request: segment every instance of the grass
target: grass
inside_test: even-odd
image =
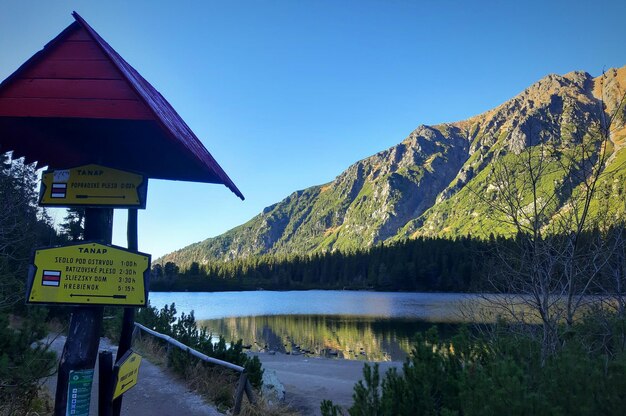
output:
[[[266,402],[262,398],[258,400],[257,405],[251,405],[245,401],[240,414],[242,416],[299,416],[302,414],[296,410],[291,408],[287,405],[271,405]]]
[[[46,378],[55,374],[56,365],[53,365],[45,374],[39,373],[35,373],[31,376],[42,378],[21,380],[18,378],[13,381],[19,383],[16,385],[12,385],[3,379],[0,385],[0,393],[4,393],[0,402],[0,416],[11,416],[15,415],[36,416],[44,416],[53,415],[54,407],[54,392],[50,392],[44,385]],[[8,328],[18,332],[29,331],[28,319],[23,316],[12,314],[8,314]],[[22,373],[24,369],[33,366],[38,367],[38,361],[51,359],[50,357],[44,358],[44,356],[35,356],[21,367],[6,368],[6,371]],[[47,325],[48,332],[55,333],[62,331],[63,325],[59,322],[55,320]],[[4,359],[8,358],[6,355],[0,354],[0,359]],[[11,340],[2,340],[5,342],[11,342]]]
[[[39,388],[37,392],[34,392],[32,397],[29,397],[27,402],[24,402],[23,397],[12,397],[12,400],[0,404],[0,416],[13,416],[17,415],[32,416],[52,416],[54,409],[54,399],[46,390]]]
[[[198,361],[195,365],[188,366],[185,370],[183,374],[174,373],[174,375],[183,381],[192,390],[199,394],[207,401],[214,404],[220,411],[224,412],[229,409],[234,405],[233,397],[234,397],[237,375],[232,371],[228,371],[224,369],[215,367],[207,367]],[[165,343],[148,335],[144,335],[133,342],[133,348],[152,363],[161,367],[168,367],[168,352]]]
[[[235,403],[234,402],[235,389],[238,381],[239,375],[230,370],[223,368],[214,366],[210,367],[205,366],[202,362],[198,362],[194,365],[186,368],[184,376],[184,381],[192,390],[197,392],[210,402],[215,404],[220,411],[224,411],[233,407]]]

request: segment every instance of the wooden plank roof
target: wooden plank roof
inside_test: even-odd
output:
[[[223,184],[243,200],[243,195],[185,122],[163,96],[112,48],[81,16],[73,12],[74,22],[0,84],[0,145],[3,151],[13,150],[16,156],[24,156],[27,160],[57,168],[64,168],[90,163],[98,163],[116,168],[139,172],[153,178],[202,182]]]

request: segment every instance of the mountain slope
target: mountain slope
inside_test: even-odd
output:
[[[611,135],[611,155],[604,170],[615,174],[610,183],[605,183],[603,189],[616,215],[621,215],[620,200],[623,188],[626,157],[624,120],[626,109],[617,107],[626,87],[626,66],[618,70],[611,69],[602,77],[594,78],[583,72],[573,72],[563,76],[550,75],[537,82],[515,97],[492,110],[464,121],[433,126],[420,126],[398,145],[355,163],[330,183],[295,192],[280,202],[269,207],[248,222],[217,237],[205,240],[164,256],[159,262],[172,261],[184,267],[193,261],[203,264],[211,260],[223,260],[269,253],[308,253],[330,250],[348,250],[367,247],[379,242],[422,235],[441,235],[453,237],[468,234],[486,236],[492,232],[506,234],[512,232],[493,216],[485,199],[493,187],[490,177],[494,163],[507,163],[510,158],[527,147],[541,143],[558,141],[566,149],[583,138],[595,121],[601,118],[603,101],[609,115],[617,109],[619,116]],[[565,172],[556,172],[543,184],[550,192],[561,193]],[[567,205],[568,201],[564,196],[552,209],[555,214]]]
[[[484,114],[459,123],[468,127],[472,137],[470,156],[456,178],[440,196],[434,206],[421,217],[411,221],[397,234],[401,237],[424,235],[454,236],[469,234],[485,237],[491,234],[510,234],[514,230],[505,227],[484,200],[493,188],[492,168],[495,163],[503,163],[513,166],[510,160],[526,146],[549,142],[558,142],[564,152],[581,141],[586,134],[592,134],[593,125],[602,118],[602,104],[606,106],[605,116],[616,111],[616,106],[626,91],[626,66],[618,70],[609,70],[604,76],[593,79],[588,73],[572,72],[564,76],[550,75],[539,81],[511,100]],[[611,136],[612,154],[605,167],[605,171],[614,173],[611,184],[600,182],[602,188],[610,187],[606,196],[614,206],[613,212],[616,216],[623,214],[623,207],[617,207],[623,186],[626,169],[624,162],[625,115],[623,104],[613,125]],[[555,167],[539,186],[544,188],[544,193],[563,194],[566,183],[564,170]],[[554,215],[570,203],[569,198],[563,198],[550,211]],[[511,169],[512,174],[524,174]]]

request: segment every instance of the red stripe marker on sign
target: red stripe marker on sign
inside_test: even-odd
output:
[[[57,288],[60,284],[61,271],[49,270],[44,270],[42,276],[42,285],[47,286],[57,286]]]
[[[66,198],[67,186],[67,184],[63,183],[53,183],[52,185],[51,194],[51,198]]]

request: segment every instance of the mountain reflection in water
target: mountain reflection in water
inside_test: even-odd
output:
[[[416,333],[424,331],[432,327],[433,323],[414,319],[329,315],[272,315],[262,316],[232,317],[217,319],[198,320],[199,326],[206,327],[213,335],[224,335],[227,341],[242,339],[244,346],[249,346],[252,351],[272,351],[297,355],[301,354],[331,357],[380,361],[403,360],[410,351],[411,343]],[[453,330],[454,324],[438,324],[443,336]]]

